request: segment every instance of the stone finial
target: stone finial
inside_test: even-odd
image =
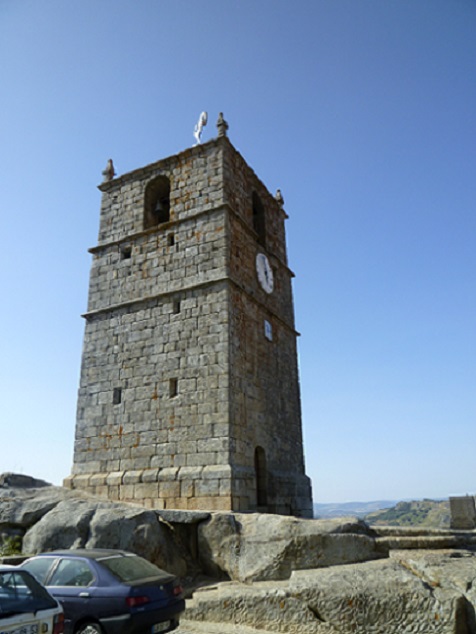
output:
[[[275,196],[275,199],[278,203],[281,208],[283,208],[284,204],[284,199],[283,197],[280,189],[277,189]]]
[[[203,111],[200,115],[198,122],[195,127],[194,130],[194,136],[196,140],[196,145],[200,144],[201,142],[201,136],[203,128],[207,123],[208,119],[208,115],[206,111]]]
[[[106,167],[102,172],[102,174],[104,177],[103,182],[107,182],[113,179],[116,173],[114,167],[112,159],[108,159]]]
[[[229,127],[227,122],[224,120],[222,111],[221,113],[220,111],[216,125],[217,126],[218,134],[219,137],[227,136],[227,131]]]

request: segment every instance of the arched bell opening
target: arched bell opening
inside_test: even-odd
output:
[[[153,180],[148,184],[145,192],[144,211],[144,229],[155,227],[170,220],[170,182],[168,178],[164,176],[159,176]]]

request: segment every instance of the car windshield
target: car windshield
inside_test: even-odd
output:
[[[0,619],[15,614],[30,612],[35,612],[39,610],[57,608],[57,603],[39,583],[29,574],[23,571],[16,570],[14,571],[0,571]]]
[[[118,578],[121,582],[129,583],[143,579],[154,577],[170,577],[170,575],[145,559],[135,556],[117,556],[100,559],[100,563]]]

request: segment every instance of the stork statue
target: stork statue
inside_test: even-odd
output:
[[[208,117],[207,112],[203,111],[200,115],[198,122],[195,127],[194,130],[194,136],[196,140],[196,145],[201,143],[201,136],[203,128],[207,123]]]

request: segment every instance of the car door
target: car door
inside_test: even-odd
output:
[[[66,634],[70,633],[74,631],[75,624],[80,618],[91,615],[90,606],[91,599],[94,595],[94,590],[95,574],[89,562],[84,559],[80,559],[64,557],[58,563],[50,579],[48,579],[47,586],[53,596],[59,600],[63,607],[65,618],[65,630]]]

